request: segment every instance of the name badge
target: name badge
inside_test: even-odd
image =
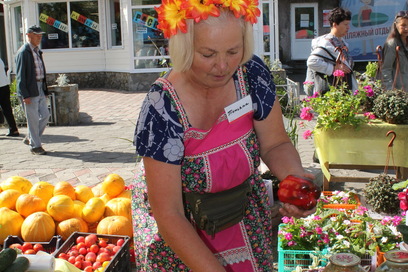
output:
[[[252,111],[253,109],[251,96],[249,95],[248,95],[243,98],[232,104],[224,108],[225,112],[230,123],[235,120],[239,118]]]

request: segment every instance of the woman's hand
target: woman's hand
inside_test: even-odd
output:
[[[282,216],[290,217],[293,216],[293,217],[298,218],[306,217],[316,212],[316,207],[310,210],[304,210],[300,209],[294,205],[293,205],[286,203],[282,203],[282,205],[279,211]]]

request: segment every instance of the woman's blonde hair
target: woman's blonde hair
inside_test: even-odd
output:
[[[178,32],[177,34],[169,38],[169,52],[173,69],[176,71],[184,72],[191,68],[194,56],[194,27],[195,23],[191,18],[187,20],[187,33]],[[243,57],[240,64],[244,64],[251,59],[254,51],[253,28],[252,23],[245,21],[242,17],[238,19],[242,28],[244,46],[243,44],[244,53],[243,51]],[[227,19],[236,18],[230,10],[226,9],[221,9],[221,13],[219,17],[209,16],[207,19],[198,23],[205,23],[211,25],[219,25]]]

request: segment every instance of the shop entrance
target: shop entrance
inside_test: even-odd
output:
[[[311,43],[312,39],[318,35],[318,13],[317,15],[318,3],[296,3],[291,5],[291,55],[293,60],[305,60],[310,54],[311,47]]]

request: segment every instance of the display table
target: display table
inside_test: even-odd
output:
[[[353,182],[368,181],[368,178],[360,177],[343,177],[335,176],[330,173],[330,169],[356,169],[360,170],[371,169],[384,169],[387,162],[388,145],[390,144],[392,138],[392,134],[387,136],[388,131],[395,131],[396,137],[392,143],[392,152],[394,159],[394,164],[391,156],[389,159],[389,170],[397,168],[397,178],[408,179],[408,125],[394,125],[376,120],[368,124],[363,124],[356,128],[351,126],[346,126],[340,129],[334,130],[319,130],[314,133],[314,142],[323,174],[323,190],[329,190],[329,182],[344,182],[351,181]]]

